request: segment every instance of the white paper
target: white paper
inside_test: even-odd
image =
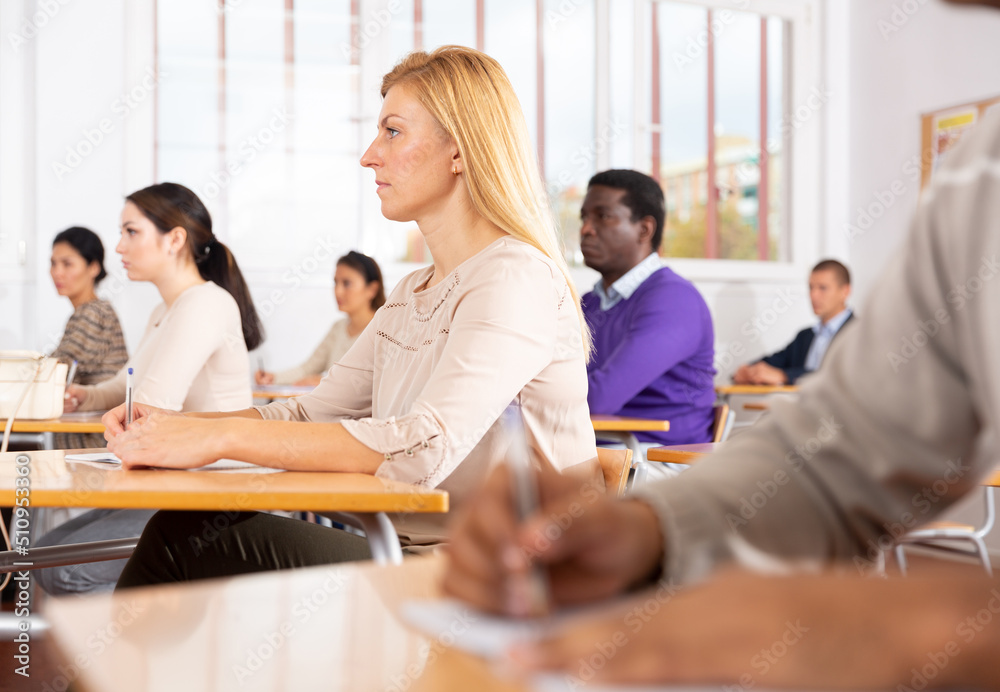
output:
[[[461,628],[461,636],[448,635],[444,640],[454,639],[454,647],[490,660],[497,660],[503,657],[508,649],[516,643],[536,640],[552,629],[552,621],[548,619],[533,621],[517,620],[485,614],[455,600],[443,599],[432,601],[409,601],[402,604],[400,612],[403,619],[418,630],[436,639],[440,639],[455,628]]]
[[[115,455],[109,452],[102,452],[100,453],[76,454],[66,454],[64,458],[68,462],[81,462],[93,464],[99,464],[113,466],[121,466],[121,460]]]
[[[485,614],[452,599],[404,602],[399,610],[402,619],[434,640],[452,642],[451,646],[501,665],[508,650],[515,644],[533,641],[554,634],[557,630],[572,627],[574,621],[606,613],[612,602],[567,611],[548,618],[530,621],[518,620]],[[720,691],[719,687],[700,687],[610,685],[590,683],[563,674],[548,673],[531,677],[530,688],[536,692],[658,692]],[[455,631],[461,631],[461,636],[455,636]]]
[[[265,473],[278,472],[282,470],[267,467],[263,467],[247,462],[231,459],[221,459],[205,466],[188,470],[195,471],[249,471]],[[114,453],[106,452],[82,454],[68,454],[64,456],[66,461],[105,467],[121,467],[121,461]]]

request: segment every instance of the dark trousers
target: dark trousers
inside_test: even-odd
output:
[[[254,512],[192,512],[160,511],[150,519],[133,553],[121,574],[116,589],[121,589],[156,584],[231,576],[250,573],[371,559],[367,539],[342,530],[273,515]]]

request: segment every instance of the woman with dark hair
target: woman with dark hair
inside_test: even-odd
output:
[[[251,399],[248,353],[263,341],[263,331],[244,279],[230,250],[212,234],[212,220],[206,208],[192,191],[176,183],[161,183],[128,195],[122,215],[122,236],[116,249],[131,280],[153,282],[164,302],[154,309],[141,342],[128,364],[134,371],[134,398],[171,410],[229,410],[243,406]],[[65,411],[110,409],[125,400],[126,367],[121,369],[114,378],[98,386],[70,387]]]
[[[177,183],[160,183],[128,195],[121,217],[121,239],[116,247],[130,280],[154,283],[163,301],[154,309],[135,353],[113,378],[97,385],[69,386],[65,410],[106,410],[124,402],[127,368],[134,369],[134,398],[173,411],[227,411],[246,408],[252,401],[248,351],[260,345],[264,334],[246,285],[233,255],[213,234],[210,213],[192,191]],[[153,511],[121,510],[93,510],[59,527],[43,537],[40,546],[138,536]],[[121,560],[40,570],[39,581],[49,593],[76,593],[112,587],[125,562]]]
[[[274,384],[285,385],[316,386],[322,378],[347,352],[374,317],[375,311],[386,302],[381,271],[375,260],[368,256],[352,250],[337,261],[334,277],[334,294],[339,310],[346,313],[347,317],[336,322],[310,357],[301,365],[275,374],[259,371],[255,374],[256,382],[263,385]]]
[[[59,233],[53,241],[50,263],[50,274],[58,294],[67,297],[72,303],[74,311],[67,323],[59,344],[51,355],[68,364],[77,361],[74,382],[87,385],[100,383],[114,376],[129,358],[119,319],[110,303],[97,297],[95,288],[108,275],[103,265],[104,247],[99,237],[91,230],[81,227],[71,227]],[[106,444],[102,435],[69,433],[57,435],[56,444],[58,448],[102,447]]]

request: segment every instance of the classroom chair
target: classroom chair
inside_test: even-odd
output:
[[[628,449],[617,449],[597,448],[597,454],[604,478],[607,493],[615,497],[622,497],[626,491],[629,472],[632,465],[632,451]]]
[[[712,443],[720,443],[727,440],[733,428],[735,421],[735,413],[728,404],[724,403],[714,407],[714,419],[712,431]]]
[[[995,507],[992,487],[987,486],[982,488],[985,501],[985,516],[982,525],[977,528],[973,526],[951,522],[932,522],[919,529],[909,532],[898,539],[894,548],[896,560],[903,575],[908,571],[904,550],[905,545],[918,545],[922,547],[979,557],[987,575],[992,576],[992,568],[990,558],[983,540],[993,527],[995,519]],[[956,543],[971,543],[971,550],[961,550],[954,545]]]

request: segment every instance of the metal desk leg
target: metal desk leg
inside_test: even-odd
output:
[[[46,434],[52,436],[48,443],[54,445],[54,435],[51,433],[34,433],[12,432],[9,439],[10,443],[28,444],[45,449],[50,449],[50,447],[46,447]]]
[[[356,527],[364,531],[368,540],[373,560],[377,563],[383,565],[402,563],[403,556],[398,537],[392,523],[384,512],[372,513],[322,512],[323,515],[337,522]]]
[[[27,620],[29,624],[29,628],[28,632],[33,639],[43,636],[49,628],[49,623],[39,616],[33,615],[27,618],[21,618],[17,617],[11,612],[0,613],[0,641],[7,642],[12,642],[17,635],[23,631],[20,626],[21,620]]]
[[[14,551],[0,552],[0,574],[59,566],[128,558],[133,553],[139,537],[130,538],[62,545],[29,549],[26,555],[21,555]]]

